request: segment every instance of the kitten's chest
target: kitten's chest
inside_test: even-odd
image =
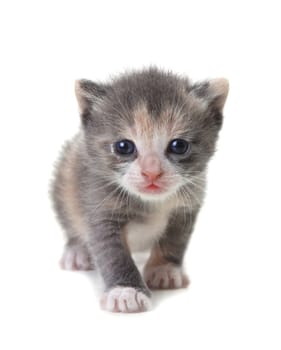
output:
[[[152,246],[155,241],[159,240],[161,236],[165,233],[166,228],[168,224],[169,218],[172,211],[171,205],[167,205],[165,206],[161,206],[156,210],[151,210],[153,211],[142,218],[144,219],[139,219],[130,221],[125,227],[125,235],[128,246],[131,251],[140,251],[148,249]]]

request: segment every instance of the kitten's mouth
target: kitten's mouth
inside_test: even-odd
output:
[[[153,193],[157,194],[158,193],[162,193],[164,189],[158,185],[154,183],[149,184],[151,185],[145,186],[142,190],[142,192],[149,193]]]
[[[146,189],[153,190],[161,189],[159,188],[161,187],[153,183],[151,184],[150,185],[146,187]]]

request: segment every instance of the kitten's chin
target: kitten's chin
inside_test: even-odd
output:
[[[138,192],[138,197],[143,201],[149,201],[151,202],[156,201],[164,201],[168,199],[170,197],[171,193],[167,192],[160,192],[156,193],[148,192]]]

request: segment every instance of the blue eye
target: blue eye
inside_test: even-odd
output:
[[[128,140],[122,140],[117,142],[116,142],[114,146],[116,154],[117,153],[123,155],[130,155],[134,153],[136,148],[135,149],[135,145],[132,141]]]
[[[188,153],[190,149],[190,143],[182,139],[174,139],[169,143],[167,151],[170,153],[173,153],[178,155],[182,155]]]

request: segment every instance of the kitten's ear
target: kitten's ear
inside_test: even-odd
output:
[[[81,79],[83,80],[76,80],[75,85],[75,92],[79,107],[81,115],[82,116],[91,114],[92,109],[95,103],[99,103],[97,102],[102,99],[106,94],[106,87],[102,85],[97,84],[89,80]]]
[[[214,108],[220,112],[222,112],[225,103],[228,95],[229,87],[229,83],[227,79],[223,78],[216,78],[218,79],[213,79],[205,82],[197,83],[193,85],[192,90],[196,96],[203,100],[207,101],[208,105],[209,106]]]

